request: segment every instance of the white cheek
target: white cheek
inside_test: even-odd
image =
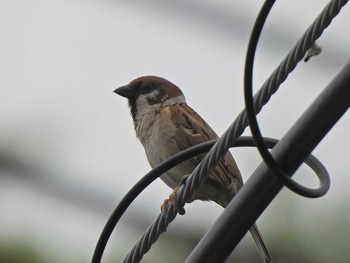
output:
[[[160,91],[157,89],[154,90],[146,96],[148,97],[148,98],[152,100],[154,100],[158,98],[160,94]]]
[[[137,110],[141,112],[142,111],[148,108],[149,104],[148,106],[147,97],[144,95],[140,95],[137,99],[136,103],[137,107]]]
[[[147,99],[147,98],[149,94],[145,95],[140,95],[137,100],[136,102],[137,108],[137,117],[141,118],[144,114],[150,113],[156,110],[159,106],[160,105],[150,105]]]

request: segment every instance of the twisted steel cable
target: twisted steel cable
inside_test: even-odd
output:
[[[329,3],[306,31],[297,43],[265,82],[261,88],[254,97],[254,106],[257,115],[260,112],[263,106],[269,101],[271,97],[288,76],[295,68],[298,63],[302,59],[313,44],[321,35],[348,0],[334,0]],[[181,187],[177,193],[177,205],[182,208],[186,202],[192,195],[211,171],[243,132],[248,125],[247,112],[243,110],[225,132],[187,179],[185,184]],[[157,240],[161,233],[165,231],[170,222],[174,220],[178,212],[170,201],[167,208],[167,213],[164,218],[161,213],[156,219],[148,228],[122,262],[128,263],[141,261],[142,257],[151,247],[153,243]]]

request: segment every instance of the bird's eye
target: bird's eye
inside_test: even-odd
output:
[[[145,84],[142,88],[142,92],[145,93],[150,93],[148,92],[152,91],[152,86],[149,84]]]

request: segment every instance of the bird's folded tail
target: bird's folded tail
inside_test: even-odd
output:
[[[256,224],[254,223],[250,230],[249,230],[258,248],[260,256],[261,256],[263,262],[265,263],[269,263],[271,260],[269,253],[266,247],[262,238],[262,236]]]

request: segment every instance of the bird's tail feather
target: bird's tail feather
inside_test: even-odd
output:
[[[264,263],[267,263],[271,261],[271,258],[268,251],[266,246],[263,241],[262,236],[256,224],[254,223],[250,230],[249,230],[256,244],[259,251],[261,257]]]
[[[255,242],[257,247],[263,263],[269,263],[271,260],[268,250],[262,238],[262,236],[256,224],[255,222],[249,230]],[[232,193],[228,192],[221,192],[221,198],[217,201],[216,202],[223,207],[226,208],[232,198]],[[213,200],[215,200],[214,197]]]

